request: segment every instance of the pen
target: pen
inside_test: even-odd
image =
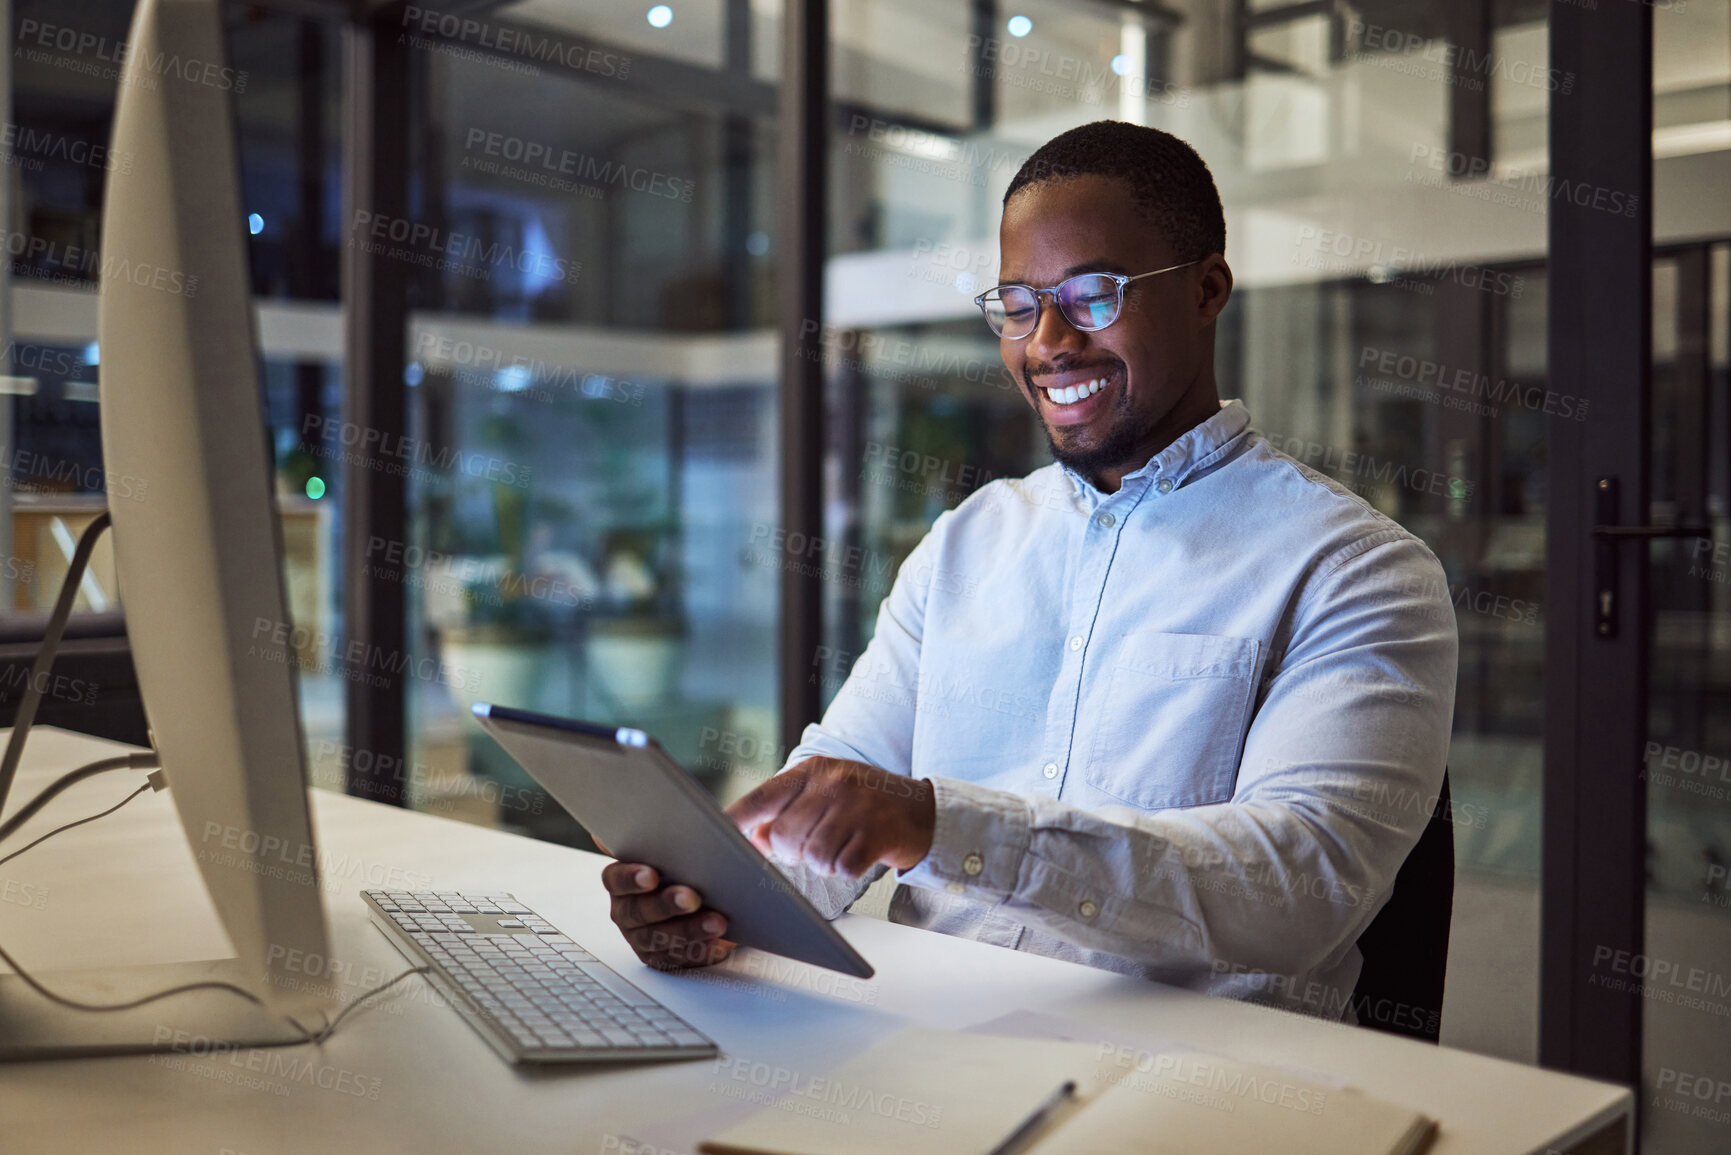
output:
[[[1009,1155],[1022,1149],[1028,1137],[1042,1125],[1048,1117],[1060,1104],[1074,1095],[1076,1088],[1075,1081],[1066,1081],[1013,1132],[993,1148],[987,1155]]]

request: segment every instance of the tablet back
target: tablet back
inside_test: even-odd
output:
[[[620,860],[654,866],[667,881],[688,884],[702,893],[706,904],[728,918],[727,938],[740,944],[868,979],[873,969],[771,862],[756,849],[708,793],[647,734],[479,703],[473,709],[477,720],[537,782]]]

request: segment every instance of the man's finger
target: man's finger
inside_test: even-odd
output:
[[[836,800],[822,792],[808,789],[791,801],[765,828],[765,833],[776,854],[772,856],[787,862],[804,862],[808,865],[816,866],[809,848],[814,834],[836,808],[831,804]]]
[[[609,893],[615,895],[632,895],[652,892],[659,884],[657,873],[652,867],[636,863],[616,863],[605,866],[600,876],[604,886]]]
[[[667,887],[653,894],[615,896],[612,905],[612,919],[623,929],[630,929],[664,921],[697,911],[701,905],[701,896],[690,887],[678,885]]]
[[[727,807],[726,812],[740,829],[748,832],[760,825],[775,818],[794,799],[800,796],[806,785],[808,775],[802,768],[797,766],[773,777]]]
[[[671,954],[689,963],[699,962],[707,958],[710,944],[719,939],[726,929],[726,919],[716,911],[704,911],[697,914],[652,924],[625,932],[626,939],[640,955]]]
[[[638,954],[642,962],[655,969],[665,971],[676,971],[711,965],[722,961],[731,955],[736,948],[736,944],[722,940],[715,940],[707,945],[704,951],[695,955],[688,953],[681,955],[665,953]]]
[[[805,864],[823,874],[830,875],[840,872],[840,859],[843,851],[857,835],[863,835],[855,821],[842,814],[833,811],[824,815],[811,829],[802,848],[802,857]]]

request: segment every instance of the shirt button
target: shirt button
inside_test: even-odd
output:
[[[1098,912],[1098,907],[1092,900],[1084,900],[1079,905],[1078,909],[1082,918],[1087,919],[1093,919]]]
[[[1082,648],[1084,641],[1080,635],[1072,637],[1069,642],[1069,648],[1073,651],[1078,651]]]
[[[1098,522],[1102,527],[1109,528],[1115,524],[1115,516],[1109,512],[1104,512],[1099,515]]]
[[[1058,767],[1056,763],[1052,762],[1048,762],[1042,769],[1044,776],[1048,779],[1054,779],[1058,773]]]
[[[1159,493],[1164,494],[1170,493],[1174,489],[1174,484],[1172,480],[1168,478],[1161,478],[1157,483],[1156,487]]]
[[[969,853],[962,862],[962,870],[968,875],[977,877],[983,870],[983,859],[978,853]]]

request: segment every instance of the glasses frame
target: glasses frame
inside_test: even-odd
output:
[[[1064,321],[1077,331],[1090,332],[1101,331],[1117,321],[1122,313],[1126,285],[1136,280],[1188,267],[1200,263],[1200,258],[1133,276],[1103,272],[1081,272],[1066,278],[1055,286],[1043,288],[1015,282],[996,285],[973,298],[974,303],[980,308],[990,329],[991,324],[985,303],[987,297],[1008,288],[1022,288],[1034,293],[1034,318],[1028,332],[1014,337],[1006,337],[1001,331],[993,330],[1000,339],[1024,340],[1038,330],[1043,307],[1042,295],[1050,295]],[[1112,318],[1103,324],[1096,326],[1080,325],[1069,314],[1059,299],[1059,294],[1067,284],[1080,278],[1092,276],[1107,277],[1115,282],[1117,301]]]

